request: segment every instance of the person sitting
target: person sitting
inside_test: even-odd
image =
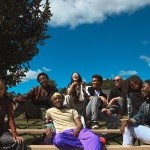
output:
[[[103,80],[102,76],[98,74],[96,74],[92,76],[92,87],[88,87],[87,89],[87,93],[89,96],[89,101],[86,108],[86,113],[87,119],[91,121],[90,125],[92,129],[98,129],[99,127],[99,126],[98,122],[104,120],[102,121],[110,122],[109,124],[108,122],[107,128],[117,128],[118,126],[119,121],[116,115],[115,114],[111,114],[110,110],[106,108],[107,104],[107,96],[106,94],[102,92],[101,85],[102,87]]]
[[[64,105],[71,109],[73,109],[77,110],[80,115],[85,116],[85,112],[87,103],[88,102],[87,98],[88,100],[88,95],[86,93],[86,86],[85,81],[84,83],[80,74],[76,72],[74,72],[71,77],[71,81],[69,85],[68,84],[67,95],[65,95]]]
[[[142,89],[141,89],[144,96],[145,101],[140,107],[138,112],[134,116],[123,122],[121,127],[120,130],[123,135],[123,145],[133,145],[133,138],[137,138],[138,139],[144,143],[146,144],[150,144],[150,78],[149,80],[145,80],[143,84]]]
[[[14,119],[13,110],[13,101],[7,97],[6,92],[6,85],[4,80],[0,79],[0,147],[3,149],[21,150],[27,150],[27,148],[24,142],[24,139],[21,137],[17,135],[15,123]],[[5,122],[5,118],[7,114],[8,122],[9,126],[11,130],[11,133],[7,126]]]
[[[137,114],[137,113],[139,109],[139,108],[145,100],[143,95],[141,91],[143,81],[142,80],[139,76],[135,75],[133,75],[131,76],[124,81],[123,86],[122,95],[123,95],[125,100],[127,101],[125,101],[127,108],[126,106],[126,111],[128,115],[129,118],[136,114]]]
[[[47,110],[45,118],[46,118],[46,122],[50,120],[52,120],[53,121],[56,132],[56,133],[53,140],[53,144],[58,148],[62,150],[72,150],[75,148],[77,148],[87,150],[102,150],[102,145],[99,136],[94,133],[90,130],[86,128],[83,129],[79,114],[78,113],[75,109],[70,109],[66,107],[63,106],[64,97],[59,93],[54,93],[54,94],[51,99],[52,102],[54,107]],[[52,136],[51,128],[46,128],[46,135],[48,136]]]
[[[46,110],[50,107],[52,107],[52,105],[49,101],[49,99],[53,93],[57,91],[57,89],[54,85],[49,83],[49,78],[47,74],[42,72],[43,73],[39,73],[37,77],[37,81],[40,83],[40,86],[38,86],[29,91],[28,93],[22,96],[15,98],[14,99],[15,102],[18,102],[18,106],[15,111],[15,117],[16,117],[22,113],[26,113],[25,114],[27,118],[36,119],[43,119],[43,121],[45,116]]]
[[[110,113],[116,114],[121,117],[124,113],[126,103],[125,105],[124,95],[123,97],[122,94],[122,90],[123,80],[121,76],[115,76],[114,80],[114,84],[115,86],[111,89],[108,99],[108,103],[107,108],[110,108],[108,109],[112,112]]]

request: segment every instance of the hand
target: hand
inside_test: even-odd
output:
[[[128,125],[128,120],[124,120],[126,121],[122,121],[121,124],[120,129],[120,133],[123,134],[126,126]]]
[[[105,113],[109,116],[111,116],[111,114],[112,114],[110,110],[106,108],[104,108],[100,111],[104,113]]]
[[[52,133],[51,128],[47,127],[46,130],[46,136],[51,138],[52,137]]]
[[[17,136],[13,138],[15,141],[16,142],[19,144],[23,143],[24,141],[24,139],[22,138],[23,137]]]
[[[107,105],[107,99],[105,97],[101,96],[98,97],[98,98],[103,101],[104,105]]]
[[[115,103],[117,100],[117,98],[112,98],[108,104],[107,107],[111,107],[113,103]]]
[[[76,130],[75,128],[73,134],[75,137],[79,137],[78,136],[80,132],[80,129],[76,128]]]

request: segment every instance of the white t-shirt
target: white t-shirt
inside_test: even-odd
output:
[[[76,127],[76,125],[74,119],[78,117],[80,117],[78,113],[75,109],[70,109],[66,108],[62,109],[61,110],[54,107],[55,108],[51,108],[47,110],[45,117],[47,119],[52,119],[56,130],[56,134],[57,133],[61,132],[67,129],[75,129]]]

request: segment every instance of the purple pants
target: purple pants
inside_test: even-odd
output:
[[[102,144],[101,144],[99,136],[98,136],[94,133],[88,129],[85,128],[81,130],[78,137],[73,136],[73,129],[63,131],[63,132],[56,134],[54,138],[53,143],[56,147],[62,150],[74,150],[72,149],[77,148],[87,150],[102,150]]]

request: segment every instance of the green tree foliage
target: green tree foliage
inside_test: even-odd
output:
[[[111,79],[105,79],[103,82],[102,89],[108,89],[106,90],[110,89],[109,90],[113,88],[114,84],[113,80]]]
[[[29,63],[35,55],[37,55],[39,51],[38,46],[41,45],[45,45],[44,40],[49,38],[50,36],[46,34],[47,28],[47,24],[51,17],[50,6],[48,0],[45,1],[45,3],[41,3],[42,0],[0,0],[0,55],[0,77],[6,80],[6,81],[9,86],[13,86],[20,82],[20,78],[23,77],[28,70],[30,66]]]
[[[60,93],[66,95],[67,93],[67,88],[65,87],[61,88],[59,90]]]
[[[50,86],[55,88],[56,90],[57,88],[57,82],[56,84],[55,80],[51,79],[49,79],[49,83],[48,83]]]

